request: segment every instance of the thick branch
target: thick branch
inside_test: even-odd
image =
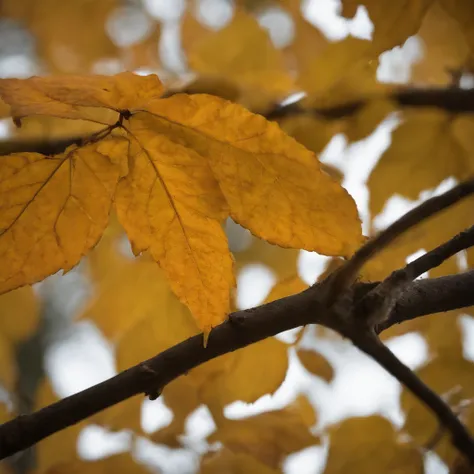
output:
[[[203,347],[202,335],[195,336],[174,346],[158,355],[95,386],[59,401],[32,414],[18,417],[0,426],[0,460],[28,447],[50,435],[66,428],[128,398],[141,393],[153,394],[178,377],[185,374],[191,369],[211,359],[292,328],[321,321],[325,308],[319,302],[319,287],[315,286],[301,293],[249,310],[233,313],[228,320],[212,330],[207,348]],[[398,322],[434,312],[451,310],[474,304],[474,270],[463,274],[429,280],[416,281],[402,296],[396,305],[393,315],[386,323],[384,329]],[[365,295],[375,284],[357,284],[356,295]]]

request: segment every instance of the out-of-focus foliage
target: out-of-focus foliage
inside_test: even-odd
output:
[[[0,157],[0,340],[0,383],[8,394],[11,410],[0,404],[0,422],[17,413],[19,372],[17,350],[39,327],[40,301],[30,286],[61,269],[68,271],[82,261],[93,290],[77,317],[92,321],[114,345],[118,371],[125,369],[189,337],[220,323],[235,305],[235,278],[253,264],[264,265],[276,278],[266,302],[305,290],[308,286],[297,273],[300,248],[346,258],[361,244],[360,224],[353,201],[341,186],[345,178],[340,171],[318,161],[317,156],[338,132],[352,142],[368,137],[389,114],[398,111],[399,125],[367,181],[372,228],[394,195],[414,201],[449,177],[460,180],[472,175],[474,167],[473,114],[450,114],[439,108],[401,109],[388,95],[399,85],[378,81],[381,54],[403,45],[414,34],[423,51],[411,69],[411,83],[418,87],[456,87],[474,71],[474,3],[463,0],[342,0],[341,15],[352,19],[363,6],[375,29],[364,40],[350,35],[334,42],[312,23],[299,0],[226,1],[228,18],[217,24],[205,2],[188,0],[181,16],[168,20],[146,2],[121,3],[115,0],[2,0],[0,17],[32,36],[33,46],[28,57],[40,79],[0,81],[0,116],[14,116],[21,128],[10,127],[11,136],[1,145],[7,154],[12,140],[31,146],[65,138],[90,137],[80,146],[73,145],[55,154],[21,153]],[[308,328],[303,328],[289,344],[273,337],[202,365],[168,385],[161,396],[174,417],[169,425],[147,434],[139,421],[143,401],[136,396],[87,420],[113,430],[125,430],[176,449],[182,446],[187,418],[202,404],[208,407],[217,429],[206,440],[214,445],[200,460],[200,473],[279,473],[288,455],[320,443],[316,409],[303,395],[280,409],[235,420],[226,417],[224,407],[237,400],[250,403],[279,389],[286,376],[291,352],[309,374],[331,384],[335,369],[322,354],[302,344]],[[322,430],[330,441],[325,473],[423,472],[422,449],[438,431],[434,417],[405,390],[400,398],[406,418],[401,431],[379,416],[351,418]],[[390,329],[384,339],[416,331],[427,341],[430,361],[418,370],[419,376],[456,408],[473,431],[473,364],[464,358],[459,311],[416,319]],[[466,200],[409,231],[362,269],[362,280],[376,281],[405,264],[407,256],[439,245],[473,222],[473,199]],[[36,473],[76,473],[148,472],[128,453],[88,462],[79,459],[76,443],[84,422],[40,442],[36,449]],[[285,16],[293,31],[281,45],[262,23],[262,15],[274,10]],[[474,253],[468,250],[465,261],[454,257],[429,274],[439,277],[473,267]],[[461,474],[465,469],[446,437],[433,448],[454,472]],[[275,114],[272,122],[256,114],[278,112],[278,103],[296,91],[306,94],[296,108]],[[58,398],[46,380],[32,396],[35,409],[50,404]],[[181,43],[179,62],[167,58],[167,35],[172,29]],[[223,228],[229,216],[253,234],[240,232],[240,227]],[[343,107],[360,101],[364,104],[349,114]],[[325,272],[335,269],[342,260],[334,258]],[[123,250],[128,238],[134,254]],[[125,72],[139,70],[145,77]],[[339,113],[324,113],[328,106]]]

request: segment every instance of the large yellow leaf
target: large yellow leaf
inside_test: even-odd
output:
[[[220,441],[226,448],[236,453],[244,453],[251,456],[260,462],[274,469],[278,468],[281,462],[287,455],[313,445],[320,444],[319,438],[311,433],[309,429],[316,421],[314,410],[308,401],[304,396],[299,396],[293,403],[280,410],[263,413],[252,417],[240,420],[224,420],[218,427],[217,431],[208,438],[210,442]]]
[[[392,194],[397,193],[412,199],[417,199],[422,190],[436,187],[443,180],[451,176],[462,179],[470,175],[474,161],[474,157],[457,136],[460,133],[472,133],[474,129],[474,122],[463,119],[458,119],[439,110],[427,110],[405,113],[406,120],[393,132],[391,145],[382,156],[369,177],[368,184],[370,191],[370,209],[373,216],[377,215],[383,208],[384,204]]]
[[[261,238],[284,247],[302,248],[329,255],[350,255],[361,243],[360,221],[353,200],[342,187],[322,171],[316,156],[282,132],[277,125],[241,107],[218,98],[204,95],[177,95],[167,99],[154,101],[146,109],[156,117],[156,128],[178,143],[192,149],[209,160],[212,170],[229,205],[232,218]]]
[[[396,46],[404,43],[407,38],[415,34],[418,30],[420,26],[427,9],[434,0],[342,0],[343,6],[346,13],[355,13],[355,7],[358,5],[364,5],[374,26],[374,30],[372,40],[372,47],[375,55],[379,54]]]
[[[221,322],[230,309],[230,292],[234,285],[233,262],[222,226],[222,222],[227,214],[227,205],[206,159],[191,149],[169,140],[165,136],[156,134],[156,128],[160,126],[159,119],[149,114],[138,114],[130,120],[129,129],[131,137],[129,156],[133,163],[127,176],[119,182],[115,203],[119,219],[131,240],[135,254],[149,249],[154,258],[166,272],[173,290],[190,309],[202,329],[207,331]]]
[[[106,226],[111,202],[119,176],[120,171],[104,153],[116,146],[115,140],[110,139],[100,145],[100,152],[96,143],[79,148],[74,146],[67,149],[63,154],[47,157],[34,153],[15,154],[2,157],[0,161],[0,200],[2,204],[2,212],[0,216],[0,253],[2,264],[0,271],[0,292],[5,292],[23,285],[38,281],[61,269],[66,271],[75,266],[81,257],[96,244]]]
[[[364,474],[368,472],[387,473],[397,474],[402,472],[416,474],[423,472],[423,459],[420,451],[414,445],[397,443],[397,434],[388,420],[378,416],[345,419],[339,424],[330,428],[330,445],[328,458],[324,474],[336,474],[350,472],[356,474]]]
[[[456,349],[452,354],[446,353],[441,358],[436,358],[424,367],[417,371],[417,375],[431,388],[437,393],[445,398],[451,407],[457,412],[461,411],[461,417],[472,433],[474,426],[474,411],[472,403],[468,404],[465,402],[474,398],[474,386],[472,382],[474,375],[474,364],[460,357]],[[426,445],[435,436],[439,429],[439,424],[431,411],[408,391],[404,388],[401,398],[402,407],[406,414],[404,429],[414,440],[420,446]],[[460,453],[453,446],[447,433],[434,447],[435,452],[451,467]]]
[[[146,106],[149,101],[160,97],[164,88],[156,75],[139,76],[129,72],[124,72],[113,76],[68,76],[34,77],[25,80],[17,79],[0,79],[0,95],[11,107],[11,114],[16,118],[21,118],[28,115],[45,115],[76,119],[95,120],[90,111],[82,107],[104,107],[117,111],[138,109]]]

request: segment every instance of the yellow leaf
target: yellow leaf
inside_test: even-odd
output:
[[[260,462],[253,457],[244,453],[234,453],[227,449],[223,449],[215,453],[209,453],[203,457],[201,464],[200,474],[221,474],[225,473],[240,474],[278,474],[279,470],[273,469]]]
[[[270,244],[264,240],[251,235],[251,241],[248,247],[240,251],[234,251],[234,255],[236,262],[236,269],[239,273],[246,265],[253,264],[262,264],[268,266],[274,272],[279,280],[289,278],[295,275],[297,271],[297,262],[300,251],[296,249],[289,249]]]
[[[325,50],[312,61],[306,67],[301,73],[298,81],[301,88],[308,93],[308,97],[303,102],[309,106],[322,107],[330,107],[340,105],[352,101],[358,101],[363,97],[386,91],[388,86],[378,83],[376,79],[376,72],[378,65],[378,55],[374,55],[372,51],[372,42],[349,37],[343,40],[333,43],[329,43]]]
[[[397,474],[402,472],[416,474],[423,472],[423,460],[421,452],[413,445],[398,443],[396,438],[397,434],[388,420],[378,416],[350,418],[330,428],[330,445],[325,474],[332,474],[350,472],[355,474],[371,472]]]
[[[342,0],[343,6],[347,14],[355,12],[355,5],[364,5],[374,26],[374,30],[372,40],[372,46],[375,56],[405,42],[407,38],[415,34],[419,28],[426,11],[434,0],[395,0],[391,1],[369,0]]]
[[[452,83],[452,72],[463,67],[466,63],[469,53],[469,47],[457,21],[452,18],[446,12],[439,2],[434,2],[426,14],[421,27],[417,35],[422,42],[423,56],[412,68],[412,80],[418,83],[426,83],[436,85],[448,85]]]
[[[4,387],[7,391],[14,391],[17,379],[17,369],[14,348],[11,342],[7,338],[0,334],[0,385]]]
[[[303,365],[308,371],[324,380],[329,383],[333,379],[334,375],[334,371],[332,367],[324,356],[317,352],[310,350],[302,349],[298,349],[297,354],[299,359]]]
[[[118,52],[116,47],[107,33],[105,26],[106,21],[113,10],[118,4],[117,0],[105,0],[98,2],[91,0],[69,0],[65,3],[61,0],[23,0],[19,2],[12,0],[2,0],[0,7],[0,16],[4,18],[11,18],[16,20],[34,36],[35,42],[35,50],[42,63],[45,62],[50,72],[71,73],[85,73],[91,70],[93,66],[98,60],[115,57]]]
[[[272,394],[278,389],[285,379],[288,367],[287,345],[275,338],[268,338],[238,351],[229,357],[230,362],[226,371],[218,374],[212,379],[212,383],[205,384],[201,389],[203,395],[211,404],[217,402],[218,406],[222,408],[238,399],[247,403],[253,403],[263,395]],[[212,339],[212,332],[210,338]]]
[[[453,357],[456,353],[462,358],[462,335],[458,315],[462,312],[449,311],[451,312],[436,313],[404,322],[402,324],[394,326],[388,330],[383,332],[383,337],[385,340],[390,338],[411,332],[417,332],[424,337],[429,347],[431,359],[432,358],[449,354]],[[450,272],[451,274],[457,272]]]
[[[187,146],[208,159],[213,172],[230,207],[231,217],[256,235],[272,243],[285,247],[302,248],[329,255],[350,255],[361,243],[360,222],[354,202],[343,188],[322,171],[316,156],[282,132],[277,125],[249,112],[240,106],[212,96],[198,95],[191,96],[177,95],[167,99],[154,101],[147,109],[155,116],[163,131],[176,142]]]
[[[474,364],[462,358],[457,351],[451,355],[447,353],[442,357],[436,358],[424,367],[417,371],[417,375],[432,389],[440,395],[445,397],[449,405],[456,410],[462,409],[461,416],[465,423],[471,431],[474,427],[474,411],[472,403],[466,405],[466,401],[474,399],[474,386],[472,382],[474,375]],[[439,430],[439,425],[432,412],[428,409],[409,392],[404,388],[401,398],[402,407],[406,414],[405,424],[403,428],[414,440],[419,446],[423,446],[431,440]],[[459,453],[452,445],[448,435],[446,435],[436,445],[434,450],[451,468]]]
[[[0,270],[0,293],[38,281],[61,269],[67,271],[77,264],[80,258],[97,243],[107,223],[110,205],[119,176],[119,170],[104,153],[118,144],[112,138],[102,143],[99,149],[96,143],[79,148],[72,146],[62,154],[51,157],[46,157],[36,153],[27,153],[4,156],[0,161],[0,200],[2,204],[2,213],[0,217],[0,252],[2,263]]]
[[[252,417],[240,420],[225,420],[209,438],[210,443],[219,441],[227,448],[235,453],[244,453],[254,458],[260,462],[274,469],[278,468],[281,462],[287,455],[313,445],[320,444],[319,438],[311,434],[309,429],[316,421],[313,408],[304,396],[300,396],[293,403],[280,410],[263,413]]]
[[[130,120],[129,129],[132,139],[129,150],[129,155],[133,162],[130,172],[118,185],[115,206],[118,216],[132,243],[135,254],[149,249],[151,254],[164,270],[175,293],[191,310],[201,329],[207,331],[221,322],[230,309],[230,293],[235,284],[233,273],[233,259],[228,249],[227,240],[221,224],[227,213],[227,205],[216,181],[211,172],[207,160],[191,149],[169,140],[155,131],[163,125],[159,119],[149,114],[137,114]]]
[[[472,23],[474,19],[474,4],[471,2],[466,2],[463,0],[440,0],[441,5],[458,23],[465,36],[470,48],[471,56],[474,51],[474,32],[472,28]]]
[[[11,107],[11,114],[16,118],[21,118],[28,115],[45,115],[75,119],[95,120],[90,112],[81,107],[104,107],[117,111],[139,109],[145,107],[149,101],[159,98],[163,91],[163,86],[156,75],[141,76],[128,72],[124,72],[113,76],[68,76],[34,77],[27,79],[0,79],[0,95]]]
[[[84,473],[93,474],[150,474],[150,470],[133,459],[130,453],[121,453],[95,461],[88,461],[78,460],[69,462],[65,462],[51,467],[43,474],[80,474]]]
[[[218,31],[196,36],[194,41],[185,46],[191,68],[200,74],[217,76],[230,78],[242,87],[258,89],[267,94],[273,94],[283,97],[293,89],[293,82],[285,67],[282,53],[275,49],[266,31],[260,27],[256,19],[241,9],[237,9],[231,22],[223,28]]]
[[[269,302],[304,291],[308,286],[297,274],[279,281],[272,289],[264,302]]]
[[[26,286],[9,292],[0,296],[0,334],[12,342],[19,342],[29,337],[36,330],[39,320],[39,304],[38,300],[30,286]]]
[[[313,113],[305,113],[290,115],[279,120],[279,124],[284,131],[294,138],[300,143],[313,152],[318,153],[322,151],[337,131],[339,127],[338,123],[334,121],[328,121],[315,117]]]
[[[110,259],[102,263],[111,265],[108,272],[105,267],[101,270],[96,267],[101,264],[100,259],[104,256],[102,251],[106,242],[101,241],[99,245],[89,256],[89,262],[92,267],[92,273],[96,275],[94,281],[96,285],[95,293],[81,317],[91,319],[99,327],[106,337],[114,341],[120,340],[123,336],[143,319],[159,316],[161,312],[170,311],[168,300],[173,297],[170,290],[169,284],[162,272],[155,262],[145,256],[133,260],[120,254],[115,249],[115,260]]]
[[[346,120],[344,124],[344,132],[349,141],[358,141],[365,138],[371,134],[383,119],[396,110],[396,104],[390,100],[384,99],[380,99],[376,100],[370,100],[363,105],[360,110]]]
[[[328,41],[322,32],[316,27],[307,21],[302,14],[301,9],[301,2],[292,0],[283,0],[281,2],[291,15],[293,21],[294,33],[293,41],[284,49],[284,53],[288,56],[289,70],[296,69],[298,72],[304,69],[308,63],[309,63],[324,50],[328,43]]]
[[[392,194],[397,193],[412,199],[417,199],[422,190],[436,187],[443,180],[451,176],[461,179],[470,175],[473,161],[470,150],[466,150],[463,143],[458,139],[457,134],[463,131],[458,128],[465,129],[468,134],[474,132],[474,125],[462,119],[458,119],[438,110],[407,112],[405,121],[393,132],[391,145],[382,156],[369,177],[368,184],[370,191],[370,209],[373,216],[377,215],[383,208],[384,204]]]

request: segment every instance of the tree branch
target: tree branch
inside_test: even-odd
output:
[[[370,356],[375,360],[400,382],[404,385],[430,409],[434,412],[440,423],[449,430],[452,436],[453,444],[460,452],[465,454],[470,462],[474,464],[474,441],[467,429],[443,399],[426,385],[411,369],[404,364],[383,344],[374,336],[368,333],[367,335],[356,332],[351,338],[352,342],[361,350]]]
[[[260,113],[269,120],[276,120],[289,116],[310,113],[325,119],[343,119],[352,116],[370,101],[379,98],[384,98],[394,101],[401,107],[435,107],[450,113],[474,113],[474,89],[462,89],[450,87],[442,88],[418,88],[408,87],[398,89],[392,93],[370,97],[328,108],[316,108],[308,109],[303,107],[299,101],[282,106],[276,105],[273,109]],[[84,137],[76,136],[67,138],[44,140],[26,140],[12,139],[0,142],[0,155],[23,152],[36,152],[48,155],[54,155],[62,152],[71,144],[80,143]]]
[[[109,407],[140,393],[153,394],[178,377],[184,375],[193,368],[209,360],[292,328],[321,321],[326,310],[320,301],[320,286],[316,285],[298,294],[272,302],[254,309],[232,313],[226,321],[212,330],[207,348],[204,348],[201,334],[190,338],[148,360],[129,369],[112,378],[28,415],[20,416],[0,426],[0,460],[29,447],[50,435],[81,421]],[[416,281],[404,293],[396,305],[393,314],[385,324],[384,329],[403,321],[434,312],[456,309],[474,304],[474,270],[463,274],[427,280]],[[377,283],[358,283],[355,288],[356,297],[365,295]]]
[[[380,94],[376,96],[364,98],[363,100],[355,101],[328,108],[313,108],[308,110],[301,106],[300,101],[283,106],[277,107],[265,114],[266,118],[270,120],[276,120],[284,117],[308,113],[308,112],[325,119],[341,119],[349,117],[357,112],[371,100],[385,98],[393,101],[401,107],[435,107],[451,113],[472,113],[474,110],[474,90],[449,87],[443,88],[419,88],[410,87],[406,88],[400,88],[389,94]]]
[[[364,264],[374,256],[381,251],[402,234],[422,221],[443,210],[456,203],[474,192],[474,178],[461,183],[450,190],[438,196],[433,197],[427,200],[401,217],[386,229],[370,240],[357,251],[351,259],[333,273],[332,277],[332,286],[330,290],[329,300],[333,302],[339,294],[353,284]]]

